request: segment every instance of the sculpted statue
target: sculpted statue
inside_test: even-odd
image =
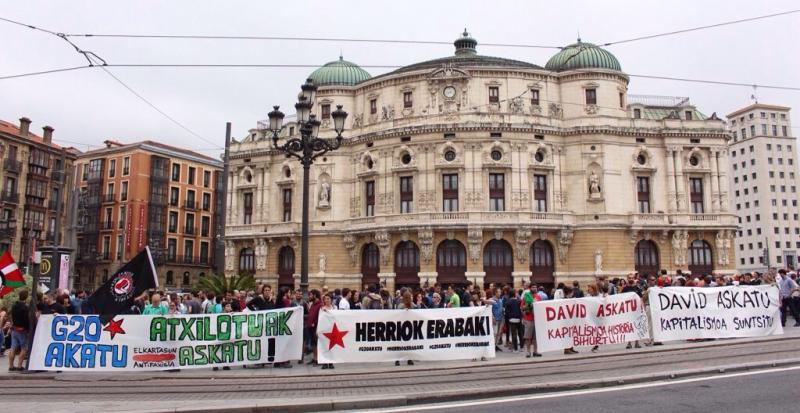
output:
[[[319,201],[319,206],[324,207],[329,206],[330,196],[330,184],[324,181],[320,184]]]
[[[327,258],[326,257],[324,254],[320,254],[318,264],[320,273],[324,273],[326,269]]]
[[[594,256],[594,260],[595,272],[601,272],[602,270],[602,250],[598,249],[595,252]]]
[[[601,193],[601,189],[599,183],[599,179],[595,172],[593,171],[592,170],[588,179],[589,185],[589,189],[590,195],[595,196],[599,195]]]

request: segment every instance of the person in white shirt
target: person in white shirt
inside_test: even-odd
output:
[[[346,288],[345,287],[342,291],[341,299],[339,300],[338,309],[341,310],[350,310],[350,303],[352,292],[350,289]]]

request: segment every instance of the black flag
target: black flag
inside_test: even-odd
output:
[[[133,305],[134,299],[149,289],[158,287],[158,282],[154,265],[148,246],[123,266],[88,298],[88,302],[95,313],[100,315],[101,322],[105,324],[117,315],[126,311]]]

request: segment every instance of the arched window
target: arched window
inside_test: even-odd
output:
[[[190,273],[187,271],[186,270],[183,274],[182,281],[182,285],[184,286],[188,286],[190,283],[190,278],[191,280]]]
[[[529,259],[530,267],[532,274],[531,281],[539,285],[545,286],[547,288],[551,288],[555,285],[554,270],[554,259],[553,248],[549,242],[541,239],[534,242],[530,249]]]
[[[293,249],[289,246],[284,246],[279,250],[278,257],[278,266],[279,286],[294,286],[295,258]]]
[[[165,280],[165,284],[168,285],[174,285],[174,275],[172,270],[166,272]]]
[[[659,256],[657,246],[653,241],[647,240],[640,240],[636,245],[634,250],[635,270],[642,276],[654,276],[658,274],[660,265],[659,262]]]
[[[690,245],[688,251],[688,269],[693,276],[698,276],[711,275],[713,272],[713,256],[711,247],[705,240],[694,240]]]
[[[420,280],[418,275],[420,264],[419,250],[416,244],[411,241],[402,241],[396,246],[395,251],[394,271],[396,275],[395,282],[396,287],[407,286],[419,286]]]
[[[244,248],[240,251],[239,262],[239,271],[247,273],[255,273],[255,256],[253,248]]]
[[[485,274],[485,285],[491,283],[509,285],[513,284],[513,253],[512,248],[509,243],[503,240],[497,240],[495,239],[487,243],[484,249],[483,260],[483,266]]]
[[[376,244],[372,243],[367,243],[362,250],[361,261],[362,283],[364,285],[375,285],[379,283],[378,273],[380,272],[379,263],[379,250]]]
[[[456,240],[446,240],[439,244],[437,251],[437,271],[438,275],[437,280],[440,284],[462,284],[466,283],[466,250],[462,243]]]

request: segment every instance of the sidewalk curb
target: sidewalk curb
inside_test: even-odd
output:
[[[784,334],[780,336],[754,337],[735,339],[718,339],[714,341],[696,343],[692,345],[680,347],[645,347],[636,351],[635,354],[659,354],[679,352],[689,349],[700,349],[714,347],[724,347],[743,344],[764,343],[797,340],[797,336],[789,336]],[[523,363],[540,365],[558,363],[566,359],[573,360],[591,360],[600,357],[612,357],[634,353],[626,351],[615,351],[597,354],[583,353],[565,358],[533,360],[525,359],[518,361],[492,363],[482,365],[488,367],[494,367],[517,366]],[[334,379],[338,376],[354,374],[365,375],[391,373],[397,371],[389,367],[379,366],[373,371],[339,373],[335,372],[324,374],[324,377]],[[25,380],[40,380],[59,379],[63,377],[74,377],[69,373],[42,372],[25,374]],[[245,376],[249,378],[319,378],[320,374],[279,375],[266,373],[262,375]],[[478,366],[473,363],[456,366],[441,367],[434,369],[418,368],[408,369],[409,372],[423,373],[430,370],[442,371],[461,370],[466,367]],[[194,373],[185,373],[175,377],[183,379],[195,379],[208,380],[210,371],[204,371]],[[138,380],[147,380],[167,377],[161,372],[136,372]],[[14,380],[21,376],[14,374],[2,374],[0,378],[0,382],[7,380]],[[103,373],[78,373],[86,376],[98,374],[98,378]],[[237,376],[225,376],[225,378],[234,378]]]
[[[616,386],[708,376],[726,373],[741,372],[800,365],[800,357],[786,360],[734,364],[720,367],[691,369],[660,373],[613,377],[597,381],[570,381],[551,383],[524,384],[516,386],[497,388],[490,388],[478,391],[467,392],[456,390],[450,390],[430,394],[351,397],[336,399],[320,398],[306,401],[305,403],[295,401],[288,403],[274,403],[270,405],[253,404],[215,408],[180,408],[164,410],[143,410],[138,413],[248,413],[307,412],[398,407],[457,401],[465,401],[500,397],[550,393],[616,387]]]

